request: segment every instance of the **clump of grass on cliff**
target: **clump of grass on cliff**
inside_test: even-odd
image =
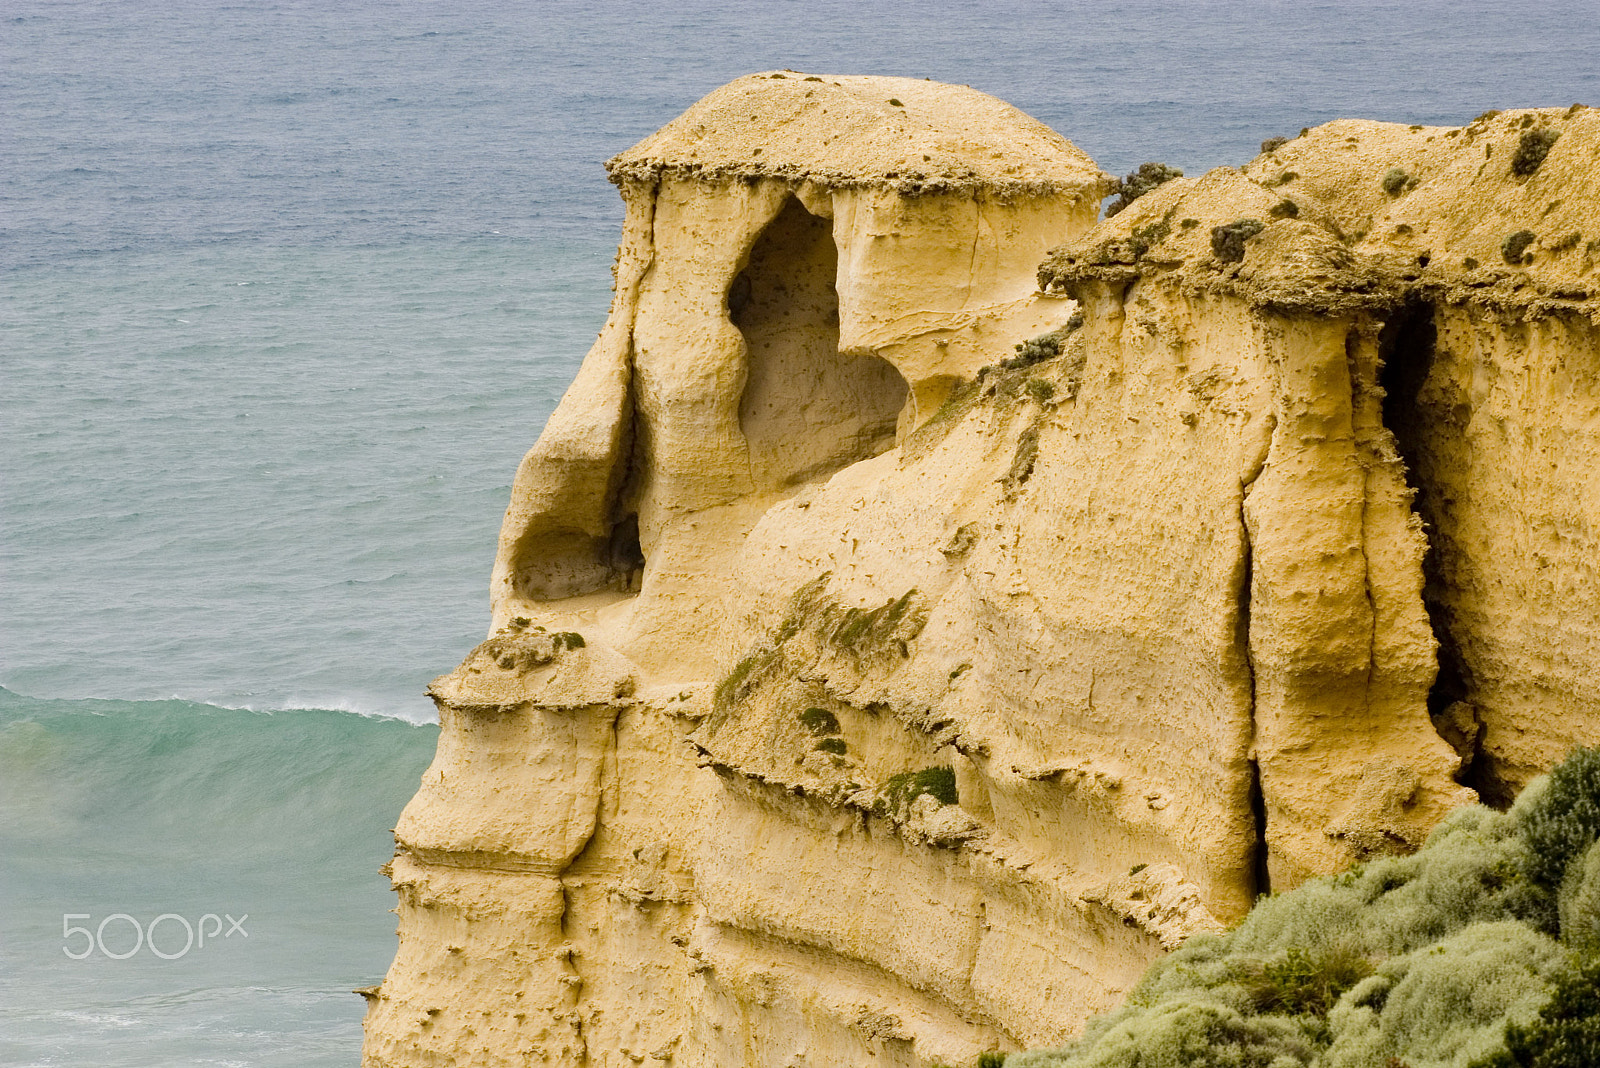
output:
[[[1525,177],[1534,174],[1542,164],[1560,135],[1557,131],[1549,129],[1539,129],[1525,131],[1521,136],[1517,150],[1513,157],[1511,169],[1514,174]]]
[[[1083,325],[1084,319],[1082,311],[1075,311],[1066,324],[1059,328],[1014,346],[1017,356],[1002,360],[999,366],[1007,370],[1027,367],[1059,356],[1068,337]]]
[[[1225,935],[1197,937],[1151,968],[1122,1008],[1090,1022],[1080,1043],[1065,1049],[1009,1055],[1006,1068],[1458,1068],[1576,1068],[1600,1064],[1600,749],[1577,749],[1549,775],[1530,785],[1506,814],[1475,805],[1451,813],[1415,856],[1385,858],[1260,901],[1241,925]]]
[[[1382,179],[1381,186],[1386,194],[1392,197],[1397,197],[1409,189],[1414,188],[1417,184],[1417,179],[1401,168],[1396,167],[1389,170]]]
[[[1115,195],[1118,199],[1105,208],[1105,217],[1109,218],[1127,208],[1134,200],[1167,181],[1184,176],[1182,170],[1157,162],[1145,162],[1136,170],[1114,184],[1109,195]]]
[[[893,633],[912,605],[918,590],[913,588],[897,599],[891,599],[876,609],[848,608],[831,633],[832,642],[839,648],[853,651],[880,644]]]
[[[1536,234],[1528,230],[1521,230],[1508,235],[1502,243],[1502,257],[1508,264],[1519,265],[1532,261],[1526,254],[1527,248],[1537,240]]]
[[[840,733],[840,725],[836,716],[828,710],[818,707],[809,707],[799,714],[799,720],[808,732],[818,736],[833,735]]]
[[[1213,228],[1211,234],[1211,245],[1214,254],[1218,260],[1225,263],[1242,261],[1245,256],[1245,242],[1260,233],[1264,228],[1264,224],[1255,219],[1243,218]]]
[[[913,803],[922,795],[930,795],[942,805],[953,805],[959,802],[954,770],[947,766],[933,766],[918,771],[901,773],[891,777],[881,789],[873,807],[876,814],[883,815],[892,812],[903,815],[909,811]]]

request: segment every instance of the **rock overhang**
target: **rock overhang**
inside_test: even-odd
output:
[[[606,163],[612,182],[653,182],[665,177],[713,182],[772,178],[835,188],[892,188],[908,196],[948,193],[1033,197],[1066,195],[1074,199],[1103,196],[1111,181],[1085,153],[1054,131],[1011,105],[969,87],[903,77],[819,75],[775,70],[743,77],[712,92],[664,127]]]

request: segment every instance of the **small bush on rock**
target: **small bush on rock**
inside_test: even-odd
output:
[[[1561,134],[1554,130],[1544,128],[1524,132],[1521,136],[1517,150],[1512,159],[1511,171],[1518,176],[1530,176],[1536,172]]]
[[[924,794],[932,796],[942,805],[953,805],[959,803],[953,768],[946,766],[934,766],[915,772],[904,772],[891,777],[881,789],[879,799],[873,809],[881,815],[889,812],[906,813],[917,798]]]
[[[1005,369],[1013,369],[1029,366],[1058,356],[1064,336],[1061,331],[1053,331],[1018,344],[1014,348],[1018,355],[1001,361],[1000,366]]]
[[[1592,956],[1578,964],[1567,977],[1557,982],[1554,993],[1533,1021],[1526,1024],[1510,1023],[1506,1029],[1504,1050],[1498,1050],[1476,1063],[1472,1068],[1593,1068],[1600,1063],[1600,956]]]
[[[1134,172],[1119,180],[1112,188],[1109,193],[1119,198],[1105,209],[1105,217],[1114,216],[1129,206],[1134,200],[1167,181],[1184,176],[1182,170],[1157,162],[1145,162]]]
[[[811,707],[804,710],[799,717],[801,724],[813,735],[830,735],[839,733],[840,726],[836,716],[828,710],[818,707]]]
[[[1257,219],[1240,219],[1220,226],[1214,227],[1211,234],[1211,247],[1218,260],[1225,262],[1241,262],[1245,255],[1245,241],[1261,232],[1265,225]]]
[[[1387,172],[1382,180],[1381,185],[1385,193],[1392,197],[1396,197],[1409,188],[1414,186],[1416,182],[1407,172],[1399,168],[1392,168]]]
[[[1521,230],[1508,235],[1502,243],[1502,256],[1506,263],[1519,266],[1525,262],[1526,249],[1537,239],[1533,231]]]
[[[999,367],[1010,370],[1027,367],[1059,356],[1067,337],[1083,325],[1084,319],[1081,311],[1076,311],[1062,327],[1013,346],[1017,355],[1001,361]]]

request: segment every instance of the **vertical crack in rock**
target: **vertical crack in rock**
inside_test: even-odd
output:
[[[980,202],[974,204],[975,218],[971,247],[969,255],[968,276],[966,287],[967,300],[970,300],[976,286],[978,251],[982,219],[982,206]]]
[[[1266,416],[1267,426],[1257,451],[1242,474],[1237,515],[1240,542],[1239,573],[1236,585],[1236,623],[1235,638],[1238,660],[1244,672],[1248,704],[1247,711],[1251,736],[1247,752],[1249,761],[1248,801],[1253,839],[1250,872],[1253,897],[1270,892],[1268,821],[1259,758],[1256,748],[1258,699],[1257,676],[1251,645],[1254,549],[1246,506],[1252,489],[1264,470],[1276,428],[1276,420],[1270,413]]]
[[[1262,788],[1259,761],[1253,757],[1250,761],[1250,776],[1249,799],[1255,834],[1255,846],[1252,868],[1253,892],[1257,897],[1271,893],[1270,869],[1268,863],[1267,818],[1264,794]]]
[[[1508,804],[1506,792],[1489,780],[1485,758],[1478,747],[1484,727],[1470,701],[1471,683],[1442,593],[1445,580],[1441,564],[1439,509],[1445,505],[1437,487],[1429,483],[1425,447],[1426,435],[1439,429],[1430,425],[1430,414],[1419,399],[1435,359],[1437,340],[1434,305],[1413,300],[1385,323],[1379,337],[1384,424],[1393,434],[1404,465],[1407,484],[1412,491],[1412,510],[1422,522],[1428,543],[1424,563],[1424,603],[1437,645],[1438,672],[1427,699],[1428,712],[1436,729],[1462,758],[1457,781],[1476,790],[1486,803]]]
[[[1252,578],[1252,545],[1244,514],[1244,498],[1250,488],[1247,482],[1242,488],[1239,515],[1241,543],[1240,575],[1236,596],[1236,638],[1239,660],[1243,668],[1248,689],[1251,738],[1249,753],[1249,777],[1248,798],[1253,834],[1251,863],[1252,895],[1257,896],[1271,892],[1268,862],[1267,819],[1259,762],[1255,753],[1256,707],[1255,672],[1250,650]]]

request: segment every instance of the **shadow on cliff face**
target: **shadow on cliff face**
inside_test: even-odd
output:
[[[1438,646],[1438,673],[1428,697],[1428,711],[1437,731],[1461,755],[1462,767],[1456,780],[1478,792],[1484,803],[1505,809],[1514,797],[1514,787],[1495,779],[1480,748],[1484,727],[1470,700],[1473,689],[1444,593],[1449,579],[1444,558],[1450,549],[1441,543],[1442,511],[1449,505],[1433,475],[1436,460],[1428,449],[1432,436],[1462,428],[1470,413],[1452,408],[1446,412],[1425,399],[1424,390],[1437,354],[1438,335],[1433,304],[1414,300],[1390,318],[1379,335],[1384,423],[1394,435],[1414,497],[1411,505],[1429,536],[1424,565],[1424,601]]]
[[[830,220],[809,213],[793,196],[753,246],[747,264],[734,279],[727,296],[729,317],[746,342],[747,374],[740,405],[740,423],[748,448],[752,475],[760,488],[771,489],[811,480],[893,447],[896,422],[909,389],[892,364],[872,354],[845,354],[839,351],[839,300],[835,284],[839,264]]]

